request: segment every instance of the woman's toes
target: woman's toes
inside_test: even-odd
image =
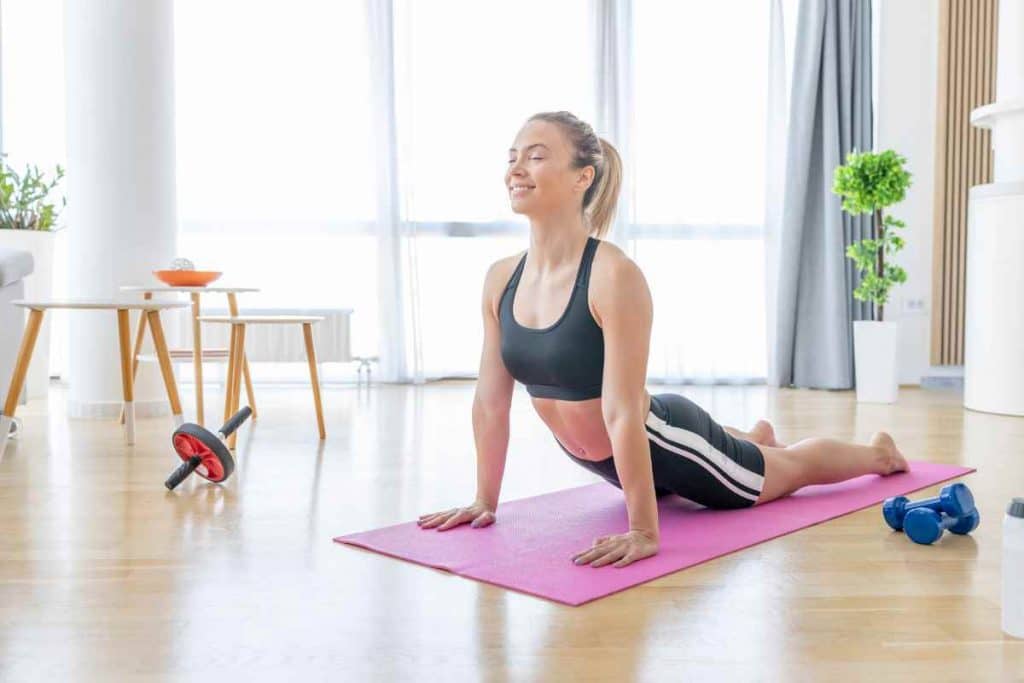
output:
[[[757,422],[751,431],[751,434],[756,437],[755,442],[767,446],[774,447],[778,446],[775,436],[774,429],[770,422],[762,419]]]

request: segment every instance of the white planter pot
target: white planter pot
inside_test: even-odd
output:
[[[854,344],[856,393],[858,402],[891,403],[897,401],[898,393],[897,359],[899,340],[899,322],[854,321]]]
[[[52,297],[53,287],[53,268],[55,233],[44,231],[0,229],[0,246],[31,252],[35,262],[33,273],[24,280],[25,299],[46,299]],[[39,333],[26,379],[27,399],[45,398],[49,379],[50,355],[49,316],[44,316],[44,323]]]

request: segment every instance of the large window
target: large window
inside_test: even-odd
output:
[[[365,3],[324,0],[259,1],[237,0],[179,0],[175,5],[175,62],[179,251],[199,265],[224,271],[226,281],[261,288],[260,294],[244,296],[242,304],[276,307],[353,308],[352,343],[355,353],[372,352],[377,347],[377,245],[372,233],[377,195],[371,115],[369,52]]]
[[[766,371],[763,228],[769,1],[703,3],[638,0],[634,4],[635,40],[635,220],[640,227],[636,255],[651,287],[655,308],[649,374],[670,381],[721,382],[763,378]]]
[[[179,218],[185,231],[241,227],[245,231],[265,229],[278,234],[309,227],[332,229],[370,220],[374,212],[375,182],[370,124],[368,48],[364,3],[327,0],[291,0],[284,2],[238,0],[179,0],[175,5],[175,51]]]
[[[768,1],[732,2],[665,2],[641,0],[635,3],[636,47],[635,115],[636,119],[636,221],[646,224],[761,226],[764,212],[765,117],[768,41]]]
[[[419,356],[425,376],[473,376],[477,372],[483,335],[479,304],[486,268],[496,260],[527,247],[527,221],[512,212],[504,185],[508,148],[528,116],[541,111],[568,110],[587,120],[593,120],[595,101],[592,36],[588,0],[488,3],[471,0],[402,0],[395,5],[398,126],[406,192],[402,206],[416,233],[414,283],[417,292]],[[511,234],[493,234],[494,227],[511,223],[522,227]],[[449,235],[451,223],[457,224],[461,235]]]
[[[381,148],[380,77],[374,77],[372,54],[381,55],[362,0],[178,0],[175,4],[175,63],[179,252],[203,267],[226,271],[225,280],[262,287],[263,292],[242,302],[271,306],[354,308],[353,347],[358,353],[379,351],[378,242],[381,192],[378,160]],[[766,99],[770,2],[764,0],[711,3],[634,0],[629,44],[633,45],[633,159],[631,250],[650,282],[656,311],[649,368],[651,379],[709,381],[764,377],[763,236]],[[527,247],[528,222],[512,212],[502,183],[508,146],[530,113],[565,109],[596,125],[598,73],[593,0],[525,0],[513,4],[458,0],[393,0],[393,84],[399,215],[408,227],[399,266],[415,294],[411,302],[415,352],[425,377],[476,374],[482,337],[478,299],[486,267],[496,259]],[[63,159],[63,88],[60,49],[40,52],[34,47],[60,25],[60,0],[6,0],[2,4],[3,138],[11,159],[50,165]],[[793,0],[786,0],[787,33],[794,24]]]
[[[398,121],[409,191],[409,219],[420,222],[481,222],[522,219],[511,212],[503,182],[508,148],[524,121],[535,112],[566,109],[587,120],[593,120],[595,99],[590,0],[528,0],[511,3],[480,2],[476,0],[399,0],[396,4],[396,70],[398,74]]]

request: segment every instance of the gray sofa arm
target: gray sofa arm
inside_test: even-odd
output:
[[[13,306],[11,302],[24,297],[24,278],[32,273],[34,266],[33,257],[29,252],[6,248],[0,248],[0,409],[6,396],[25,324],[25,315],[23,309]],[[24,402],[24,390],[19,401]]]
[[[32,254],[26,251],[0,247],[0,288],[10,285],[23,279],[32,273],[34,269],[34,260]]]

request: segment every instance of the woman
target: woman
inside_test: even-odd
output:
[[[493,524],[505,464],[514,381],[525,383],[536,411],[569,457],[623,490],[630,527],[623,533],[597,539],[572,557],[577,564],[624,566],[657,553],[659,540],[657,496],[673,493],[710,508],[737,508],[766,503],[807,485],[837,482],[868,473],[886,475],[908,467],[888,433],[875,433],[868,446],[812,437],[789,446],[776,442],[772,425],[762,420],[748,433],[717,425],[699,406],[678,394],[648,394],[645,385],[652,318],[651,298],[643,273],[617,246],[600,240],[611,224],[621,182],[621,163],[613,145],[595,135],[591,127],[566,111],[535,114],[520,131],[510,150],[505,182],[513,210],[530,218],[530,249],[492,264],[485,279],[482,307],[485,335],[472,416],[477,453],[477,496],[471,505],[419,517],[419,526],[443,531],[468,522],[476,529]]]

